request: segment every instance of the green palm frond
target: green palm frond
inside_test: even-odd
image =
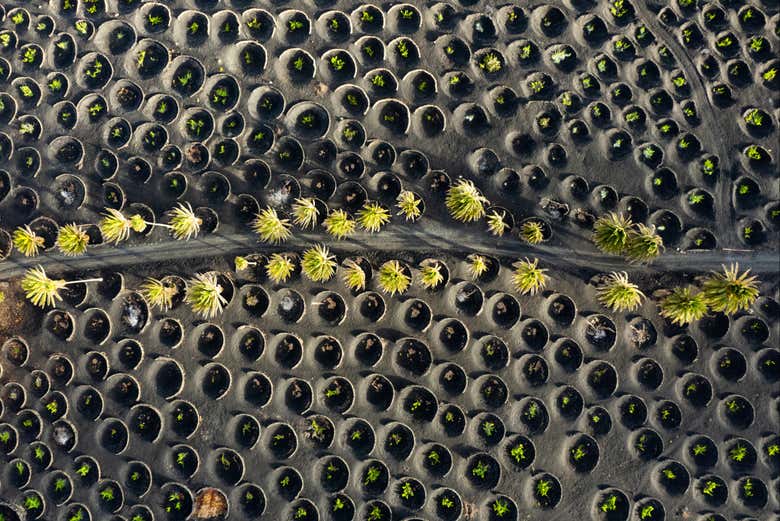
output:
[[[629,261],[634,262],[647,262],[660,255],[664,248],[663,239],[657,234],[654,226],[647,226],[640,223],[633,229],[629,231],[625,254]]]
[[[174,238],[178,240],[188,240],[199,233],[200,227],[203,223],[201,218],[196,215],[189,203],[178,203],[176,207],[169,211],[169,225]]]
[[[189,282],[186,290],[185,299],[195,313],[200,315],[207,320],[215,317],[223,311],[227,301],[222,294],[223,288],[219,283],[218,274],[214,272],[196,274]]]
[[[288,240],[292,235],[289,219],[279,217],[275,209],[268,207],[258,213],[251,224],[252,229],[259,237],[261,241],[276,244]]]
[[[690,287],[676,287],[665,297],[659,303],[661,316],[668,319],[673,323],[682,326],[700,319],[705,316],[708,310],[707,304],[703,294]]]
[[[489,204],[489,200],[484,196],[481,193],[471,180],[461,179],[448,190],[445,201],[446,206],[454,219],[464,222],[472,222],[480,219],[485,216],[486,211],[484,206]]]
[[[173,304],[173,298],[179,293],[179,288],[169,280],[152,278],[150,277],[145,279],[140,288],[141,293],[146,299],[152,308],[158,307],[163,311],[169,310]]]
[[[408,289],[411,284],[411,277],[406,274],[403,265],[397,260],[390,260],[381,265],[378,272],[378,284],[381,290],[391,295],[404,293]]]
[[[89,235],[77,225],[74,223],[60,227],[56,241],[59,250],[64,254],[68,256],[74,256],[81,255],[85,253],[89,244]]]
[[[45,243],[44,237],[38,235],[31,229],[29,225],[24,225],[15,229],[12,236],[12,243],[17,250],[25,256],[29,257],[37,255],[43,247]]]
[[[270,280],[276,283],[281,283],[288,280],[295,270],[295,264],[288,254],[274,253],[269,258],[265,266],[266,274]]]
[[[632,223],[630,219],[618,213],[612,213],[602,216],[594,223],[594,230],[592,238],[597,248],[606,253],[617,255],[621,255],[625,252],[628,242],[629,234],[632,227]]]
[[[302,255],[301,266],[303,272],[307,277],[316,282],[324,282],[330,279],[334,275],[337,265],[335,261],[335,256],[331,255],[327,247],[323,245],[317,245],[306,250]]]
[[[293,222],[297,225],[304,229],[313,228],[316,226],[319,215],[319,211],[315,203],[315,198],[297,198],[292,206]]]
[[[384,207],[380,204],[376,202],[366,202],[363,207],[358,210],[356,219],[362,228],[372,233],[379,231],[382,227],[390,221],[390,215],[389,210]]]
[[[351,259],[344,261],[344,267],[342,271],[342,279],[344,283],[350,290],[359,291],[365,289],[366,283],[366,273],[359,263]]]
[[[337,239],[342,239],[353,234],[356,228],[357,222],[351,218],[345,210],[341,209],[337,209],[329,213],[323,222],[327,232]]]
[[[549,270],[538,267],[538,259],[530,260],[527,258],[516,261],[513,265],[514,270],[512,276],[512,282],[515,289],[522,295],[535,295],[545,288],[548,278],[546,272]]]
[[[602,284],[597,289],[597,297],[600,303],[609,309],[616,312],[631,311],[636,309],[640,306],[645,295],[641,292],[636,284],[630,282],[626,272],[612,272]]]
[[[422,214],[422,208],[421,210],[422,201],[413,191],[405,190],[400,193],[397,199],[397,206],[399,209],[398,215],[403,215],[407,221],[413,221],[419,218]]]
[[[509,226],[505,221],[505,215],[503,211],[494,210],[486,217],[488,229],[492,235],[502,237],[509,227]]]
[[[757,277],[750,275],[750,270],[740,273],[738,264],[732,264],[728,267],[723,266],[723,272],[714,272],[702,283],[702,292],[707,305],[714,311],[730,314],[749,309],[759,296],[758,281]]]

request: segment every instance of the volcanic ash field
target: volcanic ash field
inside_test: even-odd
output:
[[[361,4],[359,0],[53,0],[0,2],[0,521],[280,520],[285,521],[780,521],[780,193],[777,125],[780,118],[780,7],[777,0],[557,0],[509,3],[472,0]]]

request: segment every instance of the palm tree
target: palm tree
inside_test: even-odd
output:
[[[662,298],[659,304],[661,316],[668,319],[674,324],[682,326],[700,319],[705,316],[708,310],[707,304],[704,295],[691,287],[676,287],[666,296]]]
[[[199,233],[200,227],[203,223],[202,219],[195,214],[189,203],[178,203],[176,207],[169,211],[169,225],[165,225],[157,223],[153,225],[169,228],[174,238],[178,240],[188,240]]]
[[[422,200],[413,192],[408,190],[404,190],[397,196],[397,206],[399,209],[398,215],[403,215],[407,221],[413,221],[419,218],[422,214],[422,208],[421,210]]]
[[[633,229],[629,231],[626,249],[626,257],[632,262],[647,262],[658,256],[664,250],[663,239],[657,234],[654,226],[647,226],[640,223]]]
[[[520,227],[520,237],[528,243],[534,245],[542,243],[544,240],[544,231],[542,223],[536,220],[529,220],[522,223]]]
[[[59,228],[58,235],[56,241],[59,250],[65,255],[70,256],[82,255],[86,252],[90,239],[88,234],[78,225],[72,223]]]
[[[398,260],[390,260],[381,265],[378,272],[378,283],[381,290],[391,295],[404,293],[408,289],[411,284],[411,277],[406,274],[404,267]]]
[[[323,245],[317,245],[306,250],[302,255],[301,266],[303,272],[307,277],[316,282],[324,282],[330,279],[334,275],[337,265],[335,261],[335,256],[331,255],[327,247]]]
[[[354,233],[357,223],[356,221],[352,219],[346,211],[342,209],[338,209],[329,213],[323,222],[327,232],[337,239],[342,239],[351,235]]]
[[[549,270],[538,267],[538,259],[530,260],[526,258],[523,260],[518,260],[513,264],[514,270],[512,276],[512,281],[515,288],[521,295],[534,295],[543,290],[546,285],[548,278],[546,272]]]
[[[261,241],[276,244],[288,240],[292,235],[289,219],[279,217],[275,209],[268,207],[255,216],[251,224],[253,231],[258,234]]]
[[[477,254],[472,254],[467,257],[468,264],[467,269],[472,279],[475,280],[477,279],[487,272],[489,268],[488,260],[485,256]]]
[[[506,231],[509,227],[505,220],[505,215],[503,211],[493,210],[486,218],[488,226],[488,230],[495,236],[503,236]]]
[[[365,289],[366,281],[366,275],[365,270],[361,267],[359,263],[351,259],[348,259],[343,262],[344,267],[342,274],[342,279],[344,283],[350,290],[359,291]]]
[[[169,310],[173,305],[173,299],[179,292],[179,288],[169,280],[164,279],[159,279],[148,277],[140,287],[140,291],[149,303],[152,308],[157,307],[164,311]]]
[[[210,319],[218,315],[223,311],[227,301],[222,294],[223,289],[219,282],[218,274],[214,272],[203,273],[197,274],[190,280],[186,290],[185,300],[191,307],[193,311],[206,319]]]
[[[62,300],[59,292],[67,286],[80,283],[101,282],[103,278],[84,279],[71,281],[67,281],[63,279],[53,279],[49,277],[41,266],[26,270],[21,282],[21,286],[27,299],[31,301],[33,305],[43,308],[47,306],[54,306],[57,301]]]
[[[161,227],[169,230],[176,240],[188,240],[199,233],[202,219],[195,214],[189,203],[179,203],[168,212],[169,224],[146,221],[140,214],[134,214],[128,218],[118,210],[111,208],[107,208],[99,224],[103,238],[108,242],[118,243],[128,239],[131,231],[142,233],[149,227]]]
[[[617,255],[621,255],[625,252],[628,242],[629,234],[632,228],[632,224],[631,220],[618,213],[611,213],[600,217],[595,223],[594,226],[593,240],[598,249],[606,253]]]
[[[629,282],[627,272],[612,272],[606,279],[597,289],[597,298],[601,304],[615,312],[632,311],[636,309],[640,306],[645,295],[641,292],[636,284]]]
[[[270,280],[276,283],[281,283],[288,280],[295,270],[295,264],[288,254],[278,253],[274,253],[269,258],[265,266],[266,274]]]
[[[713,311],[733,314],[741,310],[748,310],[759,296],[758,281],[757,276],[750,276],[750,270],[740,273],[738,264],[732,264],[727,268],[724,264],[722,273],[714,272],[702,283],[702,293],[707,304]]]
[[[319,215],[319,211],[314,198],[297,198],[292,206],[293,220],[294,223],[304,229],[311,228],[313,229],[316,226]]]
[[[145,231],[148,225],[158,225],[155,223],[147,223],[140,214],[135,214],[128,218],[118,210],[111,208],[107,208],[99,224],[100,229],[104,239],[108,242],[118,243],[128,239],[132,230],[141,233]]]
[[[36,234],[30,227],[29,225],[24,225],[15,229],[12,236],[12,243],[24,256],[29,257],[37,255],[44,246],[45,242],[45,238]]]
[[[250,261],[245,257],[241,256],[236,256],[234,259],[234,266],[236,271],[241,271],[245,270],[250,266],[256,266],[258,262]]]
[[[489,204],[489,200],[481,194],[481,193],[471,180],[461,179],[449,189],[445,199],[445,203],[452,217],[457,220],[463,222],[472,222],[480,219],[485,216],[486,211],[484,206]]]
[[[437,262],[426,260],[420,265],[420,284],[425,288],[429,290],[435,290],[444,280],[444,276],[442,273],[442,265]]]
[[[390,221],[390,215],[389,210],[384,207],[380,204],[376,202],[366,202],[363,206],[357,213],[357,222],[362,228],[372,233],[379,231],[382,227]]]

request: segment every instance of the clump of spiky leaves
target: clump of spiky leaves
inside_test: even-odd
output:
[[[345,285],[351,290],[356,291],[360,291],[364,289],[366,284],[366,273],[359,263],[351,259],[346,259],[343,264],[342,279]]]
[[[535,220],[529,220],[522,223],[520,227],[520,237],[526,242],[530,244],[541,244],[544,240],[544,230],[542,222]]]
[[[316,226],[319,215],[319,211],[315,203],[315,198],[297,198],[292,206],[293,222],[297,225],[304,229],[313,228]]]
[[[627,246],[632,226],[630,218],[625,217],[621,214],[613,212],[602,216],[595,222],[592,238],[597,248],[606,253],[617,255],[623,254]]]
[[[489,262],[487,257],[477,254],[472,254],[467,257],[467,269],[472,279],[476,280],[488,271],[489,267]]]
[[[57,300],[61,300],[59,293],[66,285],[66,281],[61,279],[52,279],[48,277],[44,269],[40,266],[27,270],[21,281],[21,285],[26,297],[35,305],[42,308],[49,306],[54,306]]]
[[[288,280],[295,270],[295,264],[289,255],[281,253],[274,253],[269,258],[265,266],[266,274],[270,280],[276,283],[281,283]]]
[[[492,235],[502,237],[509,227],[505,220],[505,213],[502,211],[494,210],[486,217],[488,229]]]
[[[337,209],[329,213],[323,222],[327,232],[337,239],[342,239],[353,234],[356,228],[357,222],[351,218],[345,210],[341,209]]]
[[[236,256],[234,259],[234,266],[236,271],[242,271],[247,269],[250,265],[254,266],[256,263],[248,260],[246,257],[240,256]]]
[[[411,277],[406,272],[403,265],[397,260],[389,260],[381,265],[378,271],[378,284],[381,290],[391,295],[404,293],[408,289],[411,284]]]
[[[512,276],[512,282],[515,289],[520,293],[524,295],[534,295],[543,290],[546,285],[548,278],[546,274],[547,270],[538,266],[538,259],[530,260],[527,258],[516,261],[513,265],[514,270]]]
[[[157,307],[164,311],[169,310],[173,305],[173,298],[179,293],[179,289],[171,280],[159,279],[149,277],[144,281],[140,287],[141,292],[148,302],[151,307]]]
[[[261,241],[276,244],[288,240],[292,235],[289,219],[279,217],[277,211],[271,207],[267,207],[255,216],[251,224],[252,230],[257,233]]]
[[[14,246],[19,251],[25,256],[29,257],[37,255],[45,243],[44,237],[38,235],[31,229],[29,225],[24,225],[15,229],[12,235],[12,242]]]
[[[609,309],[616,312],[631,311],[635,310],[641,305],[642,301],[645,296],[636,284],[630,282],[626,272],[612,272],[597,289],[597,297],[600,303]]]
[[[433,261],[423,261],[420,267],[419,281],[423,287],[429,290],[433,290],[440,286],[444,280],[444,275],[442,272],[442,266],[440,263]]]
[[[316,282],[323,282],[328,280],[334,275],[337,265],[334,255],[331,255],[329,249],[323,245],[317,245],[308,249],[303,253],[301,261],[301,267],[303,272],[307,277]]]
[[[99,224],[103,239],[107,242],[113,242],[117,244],[129,238],[130,232],[133,231],[140,233],[146,230],[147,224],[141,216],[136,214],[128,218],[118,210],[111,208],[107,208]]]
[[[448,189],[445,201],[446,206],[454,219],[464,222],[472,222],[480,219],[486,215],[485,205],[489,205],[489,200],[484,196],[481,193],[471,180],[462,179]]]
[[[419,218],[422,214],[422,208],[421,210],[422,200],[413,192],[408,190],[404,190],[397,196],[397,206],[399,209],[398,215],[403,215],[407,221],[413,221]]]
[[[59,250],[64,254],[68,256],[74,256],[81,255],[85,253],[89,244],[89,235],[79,226],[73,223],[61,227],[58,232],[56,243]]]
[[[41,266],[37,266],[26,271],[22,279],[21,284],[22,289],[25,293],[26,298],[30,300],[34,305],[43,308],[47,306],[54,306],[57,300],[62,300],[59,292],[67,286],[72,284],[92,282],[101,282],[102,278],[68,281],[61,279],[53,279],[49,277]]]
[[[388,210],[380,204],[376,202],[366,202],[363,207],[358,210],[356,217],[356,219],[362,228],[372,233],[379,231],[382,227],[390,221],[390,214]]]
[[[657,234],[654,226],[647,226],[641,223],[629,231],[625,254],[629,261],[634,262],[647,262],[658,256],[664,250],[663,239]]]
[[[732,264],[728,267],[723,266],[723,272],[713,272],[702,284],[702,293],[707,304],[713,311],[731,314],[741,310],[748,310],[759,296],[758,281],[757,277],[750,275],[749,269],[740,274],[738,264]]]
[[[202,219],[196,215],[189,203],[180,203],[169,212],[169,224],[171,232],[175,239],[180,240],[188,240],[199,233],[202,224]]]
[[[189,304],[193,311],[206,319],[212,319],[223,311],[227,301],[222,294],[223,289],[219,282],[218,274],[214,272],[196,274],[188,283],[185,296],[185,301]]]
[[[682,326],[700,319],[705,316],[708,310],[707,304],[703,294],[690,287],[679,287],[672,289],[670,294],[662,298],[659,304],[661,316],[668,319],[674,324]]]

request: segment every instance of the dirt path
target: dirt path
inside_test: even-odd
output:
[[[410,229],[405,227],[384,229],[381,234],[357,233],[349,240],[337,242],[331,249],[336,253],[356,253],[364,251],[379,251],[383,252],[406,251],[441,253],[463,256],[468,252],[477,252],[502,257],[537,257],[544,263],[566,269],[583,269],[605,271],[648,271],[705,271],[719,269],[723,263],[738,262],[742,268],[751,268],[754,273],[776,273],[780,267],[777,251],[743,251],[713,250],[694,252],[668,250],[648,266],[631,266],[623,258],[601,254],[593,249],[558,246],[532,246],[514,238],[496,238],[480,230],[449,229],[436,223],[419,223]],[[214,234],[205,236],[186,242],[170,240],[151,241],[123,246],[98,246],[82,257],[70,257],[55,253],[51,253],[32,258],[13,257],[0,263],[0,280],[7,280],[21,275],[25,269],[37,265],[56,270],[88,270],[197,258],[280,251],[300,250],[322,239],[322,234],[298,232],[294,238],[284,244],[275,246],[257,242],[252,233]],[[577,238],[573,236],[568,244],[576,243]]]

